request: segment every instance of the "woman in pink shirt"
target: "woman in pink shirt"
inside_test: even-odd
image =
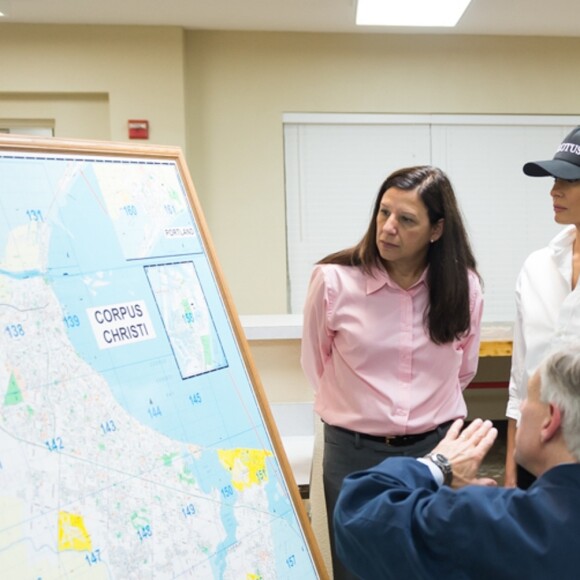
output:
[[[335,557],[332,518],[335,503],[344,477],[352,472],[372,467],[387,457],[402,455],[419,457],[428,453],[440,440],[453,420],[467,416],[463,391],[477,371],[483,298],[475,261],[454,192],[446,175],[439,169],[428,165],[397,170],[380,186],[367,232],[357,246],[325,256],[314,268],[305,305],[301,362],[305,373],[315,389],[315,409],[324,423],[323,475],[335,580],[354,578]]]

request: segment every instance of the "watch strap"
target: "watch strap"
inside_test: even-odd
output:
[[[453,479],[453,474],[452,467],[448,459],[443,455],[439,453],[431,453],[426,456],[433,464],[439,468],[443,476],[443,484],[450,486]]]

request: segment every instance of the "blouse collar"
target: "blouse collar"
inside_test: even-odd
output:
[[[376,292],[385,286],[399,290],[403,289],[393,281],[386,270],[382,268],[374,267],[371,271],[371,275],[367,276],[366,289],[367,295]],[[419,278],[412,286],[407,289],[408,292],[420,285],[424,285],[427,286],[427,282],[426,278],[429,267],[428,265],[424,270]]]

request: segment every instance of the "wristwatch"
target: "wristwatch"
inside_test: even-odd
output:
[[[440,469],[443,475],[443,481],[444,485],[450,486],[453,479],[453,472],[451,464],[445,456],[440,453],[432,453],[426,456],[427,458]]]

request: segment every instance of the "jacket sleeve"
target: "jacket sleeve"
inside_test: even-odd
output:
[[[428,559],[427,555],[418,553],[420,546],[414,545],[411,530],[415,513],[420,513],[420,504],[429,498],[437,491],[438,487],[427,466],[411,458],[390,458],[371,470],[355,473],[345,478],[334,513],[335,542],[338,556],[349,569],[363,579],[382,579],[421,578],[428,576],[425,569]]]
[[[334,512],[335,539],[337,554],[348,568],[364,580],[385,580],[449,578],[480,578],[490,556],[480,549],[482,545],[495,546],[517,536],[519,528],[507,516],[505,490],[480,486],[469,486],[456,491],[446,486],[438,487],[427,466],[413,458],[395,457],[386,460],[370,470],[354,473],[346,477]],[[477,525],[478,542],[474,542],[470,532]]]
[[[469,485],[456,490],[446,486],[438,488],[427,466],[413,458],[397,457],[388,459],[371,469],[346,476],[334,513],[336,550],[343,563],[363,580],[430,580],[443,578],[457,580],[486,580],[497,577],[507,580],[577,577],[572,571],[580,567],[575,528],[580,529],[577,512],[579,476],[577,464],[562,464],[545,473],[527,490]]]

